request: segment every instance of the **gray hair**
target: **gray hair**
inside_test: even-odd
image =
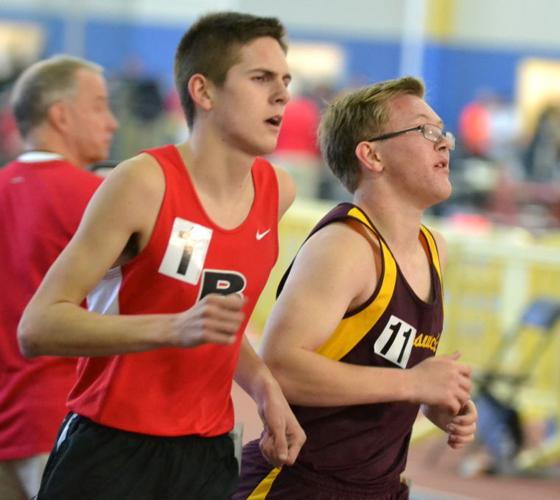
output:
[[[80,58],[66,55],[58,55],[35,63],[22,72],[14,85],[11,96],[11,104],[19,132],[25,138],[36,127],[44,121],[51,105],[66,98],[72,97],[76,90],[76,73],[83,69],[97,73],[102,74],[103,68],[99,65]]]

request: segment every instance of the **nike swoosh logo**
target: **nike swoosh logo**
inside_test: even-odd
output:
[[[269,229],[263,232],[262,233],[257,230],[256,235],[256,239],[259,240],[260,240],[266,236],[271,230],[272,229]]]

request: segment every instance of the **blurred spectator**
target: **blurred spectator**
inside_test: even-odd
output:
[[[520,118],[514,103],[499,94],[493,94],[488,99],[487,106],[489,111],[490,121],[490,140],[487,154],[489,158],[502,166],[505,170],[507,175],[518,181],[523,179],[523,171],[520,152],[521,126]]]
[[[141,62],[135,58],[131,58],[125,65],[124,74],[112,84],[112,101],[114,110],[120,122],[120,126],[113,145],[112,157],[118,160],[134,156],[143,150],[164,143],[175,142],[176,136],[175,126],[166,113],[166,101],[158,81],[144,73]]]
[[[182,109],[179,95],[175,88],[172,88],[168,93],[165,99],[165,109],[167,117],[170,123],[169,128],[170,132],[170,136],[175,143],[180,143],[185,141],[189,135],[189,130],[185,121],[183,109]]]
[[[455,195],[445,208],[449,213],[464,212],[486,213],[490,210],[500,222],[510,222],[516,220],[514,195],[516,184],[524,179],[524,170],[521,162],[520,147],[521,129],[519,116],[513,103],[492,90],[480,90],[476,98],[462,109],[459,118],[459,137],[463,152],[463,157],[457,157],[454,161],[454,167],[451,172]]]
[[[321,199],[337,201],[351,201],[352,196],[344,187],[328,167],[324,163],[321,158],[320,179],[318,197]],[[326,82],[318,84],[314,87],[310,97],[316,102],[321,114],[338,93],[337,89],[332,85]],[[347,88],[357,88],[366,85],[366,80],[362,80],[356,77],[355,81]]]
[[[16,123],[11,109],[9,103],[9,97],[11,88],[17,76],[23,71],[16,64],[12,73],[0,80],[0,166],[12,159],[21,151],[22,146]]]
[[[521,172],[519,154],[519,145],[521,129],[519,116],[513,103],[495,92],[486,90],[479,95],[475,100],[467,104],[462,110],[459,117],[459,137],[465,152],[469,156],[478,156],[500,164],[516,179],[520,178]]]
[[[535,132],[528,146],[525,161],[525,165],[528,179],[531,180],[545,182],[553,180],[558,180],[560,177],[560,105],[556,104],[549,104],[543,110],[538,119]]]
[[[352,199],[350,195],[323,162],[317,143],[317,129],[322,111],[336,94],[335,89],[327,83],[319,83],[293,97],[287,106],[284,114],[277,147],[270,160],[291,174],[296,184],[298,199],[317,198],[339,201]]]
[[[462,110],[459,117],[459,137],[463,146],[465,153],[470,156],[478,156],[485,157],[488,153],[490,138],[490,114],[484,102],[480,100],[476,100],[467,104]]]
[[[322,163],[316,140],[316,134],[320,116],[320,110],[314,100],[309,97],[302,95],[294,98],[287,105],[283,116],[282,125],[278,140],[277,147],[271,161],[291,174],[296,184],[298,198],[317,198],[321,175]]]
[[[283,125],[278,140],[276,152],[280,154],[286,154],[293,153],[305,155],[315,158],[319,155],[319,151],[316,141],[316,134],[319,118],[319,109],[313,100],[307,97],[301,96],[295,98],[287,105],[283,119]]]
[[[19,134],[18,133],[16,123],[12,113],[7,103],[7,99],[3,99],[0,95],[0,164],[3,164],[16,157],[21,150],[22,146]]]
[[[111,140],[117,124],[109,108],[106,84],[99,66],[77,58],[60,56],[36,63],[23,72],[14,87],[12,100],[15,118],[26,152],[0,170],[0,223],[4,237],[0,241],[0,279],[4,291],[0,300],[0,441],[0,499],[5,500],[20,500],[34,495],[38,489],[42,472],[62,418],[67,411],[65,406],[66,396],[76,380],[76,360],[72,358],[52,357],[23,358],[18,347],[16,330],[22,312],[52,263],[74,234],[86,205],[102,179],[85,170],[88,164],[107,159]]]

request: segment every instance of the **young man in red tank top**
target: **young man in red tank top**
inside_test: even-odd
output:
[[[470,368],[458,362],[458,354],[434,357],[443,327],[442,270],[445,260],[445,245],[441,236],[420,225],[424,210],[450,196],[449,159],[455,138],[444,130],[441,120],[424,99],[424,86],[419,80],[409,77],[373,85],[342,96],[326,109],[319,131],[322,152],[329,167],[353,196],[353,203],[343,203],[331,211],[310,234],[282,282],[279,297],[265,330],[263,357],[279,381],[308,438],[293,467],[274,468],[260,459],[252,442],[244,448],[240,488],[233,499],[259,498],[354,499],[408,499],[408,488],[399,480],[405,466],[412,426],[421,405],[427,417],[448,433],[448,445],[459,449],[475,437],[476,409],[470,398]]]
[[[203,16],[183,37],[176,52],[175,80],[191,133],[186,143],[155,148],[118,165],[90,203],[75,238],[57,260],[25,312],[19,327],[20,346],[26,355],[83,356],[78,381],[67,400],[71,412],[63,424],[43,479],[38,499],[64,498],[141,499],[228,498],[237,481],[237,465],[228,433],[233,427],[233,414],[230,392],[233,377],[255,399],[265,427],[261,443],[262,452],[273,465],[292,464],[305,438],[276,381],[244,337],[243,330],[277,255],[277,221],[295,198],[291,179],[257,156],[273,152],[287,99],[290,76],[285,57],[284,29],[278,20],[229,12]],[[79,309],[79,304],[87,295],[90,312]]]

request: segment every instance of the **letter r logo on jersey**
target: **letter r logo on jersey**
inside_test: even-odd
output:
[[[233,271],[219,270],[204,270],[198,300],[200,300],[209,294],[214,293],[225,295],[236,293],[242,293],[246,286],[246,279],[242,274]]]

